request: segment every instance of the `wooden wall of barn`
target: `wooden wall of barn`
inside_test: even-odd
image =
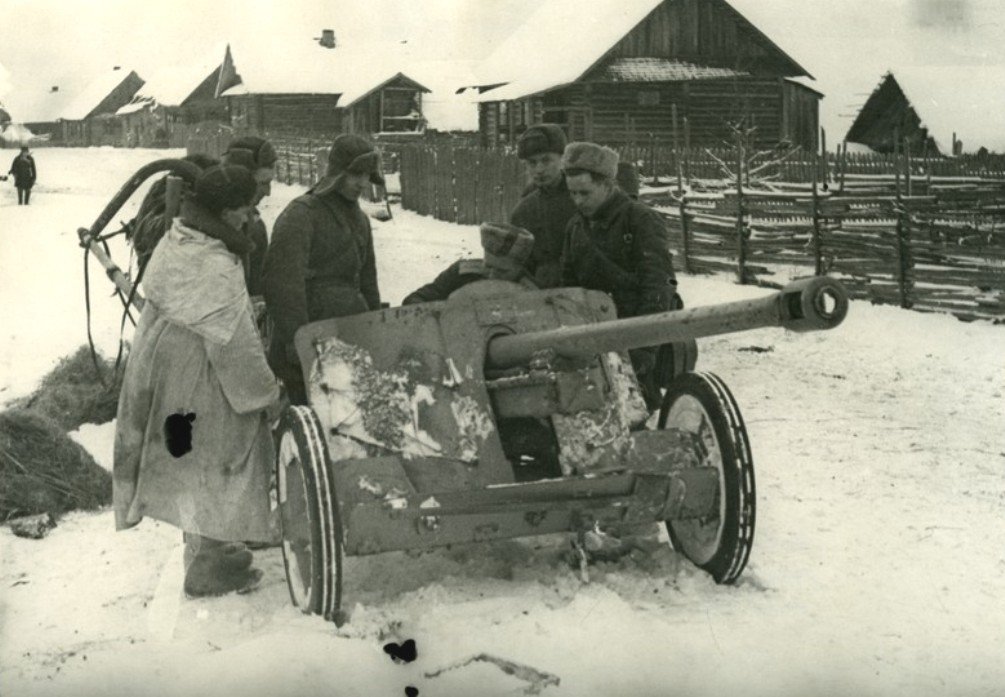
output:
[[[379,130],[380,112],[380,93],[378,91],[368,95],[343,111],[345,115],[344,121],[346,132],[362,135],[370,134]]]
[[[606,56],[615,58],[642,57],[674,58],[706,66],[728,67],[760,74],[794,76],[803,72],[726,3],[719,0],[675,0],[662,3],[641,23],[624,37]]]
[[[804,86],[784,80],[782,94],[783,98],[780,134],[782,138],[811,152],[817,150],[819,127],[819,101],[822,95]]]
[[[741,77],[733,78],[653,83],[578,83],[547,94],[545,98],[535,97],[508,103],[488,102],[480,105],[480,125],[486,146],[513,144],[526,127],[542,120],[564,125],[570,139],[585,139],[617,146],[658,141],[672,144],[674,136],[673,107],[678,111],[677,140],[683,146],[685,117],[692,145],[719,147],[732,144],[734,136],[729,124],[741,123],[755,127],[753,143],[757,148],[771,148],[785,140],[811,151],[816,150],[819,95],[809,88],[777,78]]]
[[[342,110],[335,109],[339,95],[325,94],[254,94],[227,97],[230,114],[230,123],[234,128],[273,132],[298,132],[337,133],[342,132]]]

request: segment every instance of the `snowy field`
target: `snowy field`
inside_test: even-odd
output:
[[[351,621],[340,629],[291,608],[278,549],[256,553],[266,579],[254,594],[195,601],[183,598],[180,532],[151,520],[128,532],[114,533],[111,511],[70,514],[42,541],[24,540],[0,528],[0,692],[4,697],[120,695],[230,696],[403,695],[410,685],[421,695],[694,695],[1005,695],[1005,328],[853,302],[847,321],[833,332],[803,335],[767,330],[700,341],[699,368],[722,376],[743,410],[753,447],[757,479],[757,530],[749,566],[736,586],[720,587],[667,548],[593,568],[588,586],[565,561],[566,541],[557,537],[457,547],[416,556],[394,553],[348,560],[345,593]],[[39,178],[31,207],[18,207],[10,184],[0,190],[0,402],[24,394],[62,357],[85,341],[82,256],[73,231],[90,223],[132,171],[165,151],[38,149]],[[394,304],[458,256],[478,254],[477,228],[450,225],[395,209],[393,221],[374,224],[382,295]],[[119,316],[109,283],[93,263],[94,327],[100,349],[114,356]],[[723,277],[680,277],[681,292],[690,306],[764,294]],[[106,466],[110,466],[111,425],[75,434]],[[384,643],[412,638],[419,658],[405,666],[383,653]],[[300,189],[276,185],[263,210],[269,223]],[[537,670],[513,675],[488,662],[467,660],[483,653]],[[114,258],[125,262],[125,248],[113,244]]]

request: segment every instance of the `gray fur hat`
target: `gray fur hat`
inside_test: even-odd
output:
[[[562,169],[567,172],[571,170],[581,170],[598,174],[606,177],[613,181],[616,179],[619,160],[618,153],[607,147],[592,142],[572,142],[566,146],[562,159]]]
[[[490,265],[512,268],[519,268],[529,260],[534,243],[534,238],[531,233],[524,229],[508,223],[496,222],[483,222],[480,227],[480,236],[485,258]]]

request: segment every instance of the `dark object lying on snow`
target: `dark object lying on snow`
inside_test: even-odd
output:
[[[43,513],[9,520],[7,524],[16,536],[33,539],[41,539],[47,535],[49,530],[56,526],[56,520],[52,513]]]
[[[101,468],[81,446],[69,438],[56,423],[25,410],[11,409],[0,413],[0,520],[45,513],[56,516],[67,511],[81,509],[94,509],[111,502],[112,487],[110,474]]]
[[[39,386],[30,396],[15,403],[16,407],[28,410],[50,419],[67,431],[75,430],[85,423],[105,423],[115,418],[122,377],[122,368],[115,372],[113,362],[101,358],[103,373],[109,386],[104,385],[96,370],[87,346],[81,346],[73,355],[62,358],[57,366],[44,377]]]

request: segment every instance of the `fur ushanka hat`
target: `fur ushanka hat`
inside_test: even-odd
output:
[[[197,203],[217,216],[225,209],[235,209],[251,205],[256,189],[256,182],[250,170],[240,165],[218,165],[206,169],[195,182],[192,195]]]
[[[278,159],[274,147],[266,140],[256,136],[242,136],[231,142],[223,156],[224,164],[240,165],[252,170],[273,167]]]
[[[567,145],[562,158],[562,169],[567,173],[571,170],[578,170],[590,172],[604,176],[613,181],[617,176],[619,157],[616,151],[604,146],[589,142],[572,142]]]
[[[523,228],[507,223],[485,222],[480,227],[480,236],[486,262],[489,266],[514,269],[524,266],[529,259],[534,245],[534,238],[532,234]]]
[[[369,174],[370,182],[377,185],[384,185],[385,181],[381,173],[380,155],[370,143],[361,137],[351,134],[344,134],[336,137],[329,152],[327,170],[325,175],[313,189],[313,193],[320,195],[326,194],[334,189],[338,176],[344,173],[361,174]]]

